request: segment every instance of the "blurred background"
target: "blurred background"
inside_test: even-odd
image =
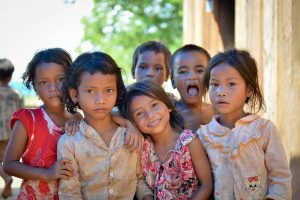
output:
[[[22,83],[21,76],[30,60],[36,51],[44,48],[59,47],[66,49],[74,59],[82,52],[97,50],[105,51],[113,57],[121,67],[125,69],[124,78],[127,84],[132,82],[130,69],[133,52],[138,45],[148,40],[159,40],[168,46],[172,52],[184,44],[194,43],[203,47],[209,51],[212,56],[218,52],[231,47],[243,48],[249,51],[257,61],[259,69],[259,78],[266,101],[267,110],[261,114],[274,122],[280,131],[289,161],[292,173],[293,199],[299,199],[300,195],[299,185],[300,181],[300,120],[298,115],[300,108],[300,1],[294,0],[225,0],[146,0],[140,1],[130,0],[14,0],[0,0],[0,57],[6,57],[12,61],[16,68],[11,86],[16,89],[23,95],[25,105],[31,108],[40,104],[33,90],[26,90]],[[166,89],[172,91],[169,83],[165,84]]]

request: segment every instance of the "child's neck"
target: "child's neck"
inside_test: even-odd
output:
[[[56,108],[50,108],[44,105],[42,106],[45,111],[47,114],[51,119],[54,123],[60,127],[64,127],[65,123],[68,119],[68,116],[67,118],[65,107],[63,106]]]
[[[84,119],[86,122],[88,124],[95,129],[95,130],[105,143],[107,146],[108,147],[109,147],[111,139],[118,126],[112,119],[110,114],[109,116],[106,117],[100,120],[95,120],[87,118]]]
[[[65,109],[64,105],[57,107],[53,108],[55,107],[49,107],[44,104],[43,106],[42,104],[43,109],[45,110],[48,115],[63,115],[65,113]]]
[[[218,121],[221,125],[226,127],[230,129],[236,128],[235,127],[235,123],[240,119],[246,116],[248,114],[243,111],[242,112],[236,115],[228,114],[220,114],[219,117]]]
[[[169,159],[171,150],[174,149],[180,134],[177,131],[170,127],[170,129],[167,129],[163,134],[159,134],[151,135],[152,138],[155,151],[156,154],[161,163],[163,163],[167,160]]]
[[[202,102],[202,101],[196,104],[190,104],[186,103],[183,99],[179,99],[181,100],[176,104],[178,104],[178,108],[181,109],[187,109],[191,111],[193,113],[197,113],[201,112]]]

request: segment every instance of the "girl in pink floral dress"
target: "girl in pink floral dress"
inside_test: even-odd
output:
[[[183,130],[183,119],[175,109],[168,96],[160,86],[149,81],[142,81],[133,84],[128,87],[128,93],[122,111],[124,115],[132,120],[146,137],[141,161],[145,176],[150,188],[154,190],[155,199],[161,199],[165,200],[174,199],[208,199],[212,191],[212,176],[209,163],[199,138],[190,130]]]
[[[12,132],[5,156],[4,161],[4,171],[9,174],[23,179],[23,180],[17,200],[54,199],[58,199],[58,179],[66,179],[73,176],[70,160],[62,159],[56,162],[56,148],[58,140],[63,133],[59,127],[63,127],[66,121],[75,120],[81,120],[81,114],[71,114],[67,112],[64,105],[61,100],[61,94],[60,90],[66,69],[71,65],[71,59],[68,53],[64,49],[55,48],[41,51],[36,54],[28,65],[27,70],[23,76],[25,84],[29,89],[31,84],[37,94],[44,104],[40,107],[36,109],[27,109],[23,108],[14,113],[11,122]],[[22,157],[22,162],[19,161]]]

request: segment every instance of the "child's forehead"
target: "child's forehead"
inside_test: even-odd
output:
[[[51,76],[57,74],[63,74],[65,73],[65,69],[62,65],[52,62],[49,63],[42,63],[38,65],[37,66],[35,70],[35,75],[38,76],[42,75],[43,76]]]
[[[142,52],[137,56],[142,57],[163,57],[165,60],[165,55],[163,51],[147,50],[146,50]]]
[[[178,65],[183,64],[187,62],[191,62],[195,64],[200,65],[207,66],[209,60],[208,59],[204,53],[197,51],[189,51],[185,52],[179,52],[175,57],[174,61],[175,67]]]

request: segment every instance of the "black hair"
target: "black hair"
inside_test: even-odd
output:
[[[210,77],[212,69],[218,65],[225,63],[237,70],[245,81],[247,86],[249,86],[253,91],[251,97],[247,97],[245,103],[249,105],[252,111],[257,112],[265,108],[265,101],[259,86],[257,65],[255,60],[248,51],[236,49],[233,48],[217,54],[210,60],[204,74],[204,86],[203,88],[207,91],[209,88]]]
[[[64,67],[66,71],[71,64],[72,64],[72,60],[70,54],[65,50],[61,48],[50,48],[48,49],[42,50],[37,52],[27,66],[27,68],[25,72],[22,77],[23,78],[23,82],[28,89],[30,89],[31,85],[33,86],[34,85],[35,75],[36,68],[41,64],[46,63],[55,63],[60,65]]]
[[[10,60],[5,58],[1,58],[3,59],[0,59],[0,81],[3,81],[11,77],[14,71],[14,66]]]
[[[174,64],[176,56],[178,56],[180,54],[190,52],[198,52],[204,55],[207,59],[208,62],[211,58],[210,53],[209,55],[208,51],[201,47],[194,44],[187,44],[176,50],[173,54],[170,61],[171,73],[170,75],[171,77],[172,84],[174,85],[173,81],[174,71]]]
[[[68,111],[72,113],[76,112],[77,108],[81,109],[80,108],[79,104],[73,102],[68,91],[72,88],[78,90],[81,80],[83,72],[88,72],[92,75],[97,72],[104,74],[116,75],[117,87],[117,95],[116,106],[120,108],[126,95],[126,89],[122,78],[121,71],[122,69],[118,67],[118,66],[111,56],[105,53],[101,52],[88,52],[82,54],[77,57],[72,65],[68,71],[63,83],[62,90],[67,108]]]
[[[130,107],[132,101],[135,96],[142,96],[144,95],[149,97],[163,102],[168,108],[169,109],[171,109],[170,116],[170,121],[171,127],[180,132],[184,129],[184,121],[182,117],[176,109],[174,105],[171,101],[169,97],[161,86],[148,80],[142,80],[144,81],[139,81],[128,86],[127,89],[127,95],[124,103],[122,107],[121,112],[125,118],[129,119],[133,122],[134,122]]]
[[[166,73],[166,77],[164,78],[168,79],[169,78],[170,70],[170,64],[171,53],[167,47],[163,44],[161,42],[155,41],[148,41],[140,45],[136,48],[134,53],[133,56],[132,65],[131,69],[132,77],[135,78],[135,71],[138,60],[139,55],[147,51],[153,51],[157,54],[158,53],[163,53],[165,59]]]

